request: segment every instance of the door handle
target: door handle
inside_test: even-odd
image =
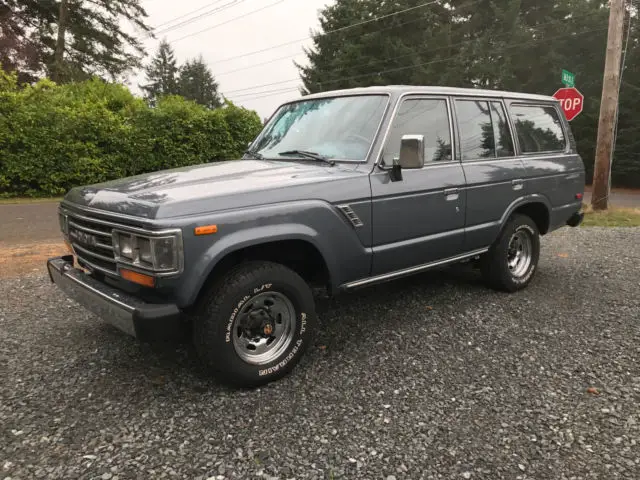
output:
[[[459,198],[459,188],[450,188],[444,190],[444,194],[446,198],[447,201],[451,201],[456,200]]]
[[[523,180],[521,179],[516,179],[512,180],[512,189],[515,190],[522,190],[523,186]]]

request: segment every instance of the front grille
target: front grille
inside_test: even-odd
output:
[[[114,254],[114,250],[111,229],[112,231],[112,227],[85,217],[79,217],[69,212],[68,218],[69,240],[78,259],[78,262],[83,266],[92,270],[96,270],[108,274],[115,274],[117,269]]]

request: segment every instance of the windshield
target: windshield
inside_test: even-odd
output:
[[[387,95],[363,95],[305,100],[281,106],[252,147],[252,151],[260,154],[266,158],[292,158],[280,153],[295,150],[310,151],[334,160],[359,161],[365,160],[378,129],[388,100]]]

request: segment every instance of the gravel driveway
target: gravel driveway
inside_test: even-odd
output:
[[[510,295],[485,290],[476,273],[463,267],[418,276],[321,303],[322,333],[292,376],[262,389],[238,391],[223,388],[205,377],[187,347],[140,345],[68,302],[43,276],[0,281],[0,478],[23,479],[263,478],[474,479],[640,479],[640,229],[578,229],[558,231],[544,240],[540,270],[529,290]]]

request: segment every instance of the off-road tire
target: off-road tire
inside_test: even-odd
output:
[[[198,306],[193,319],[193,341],[198,355],[206,368],[221,382],[238,387],[256,387],[284,377],[296,366],[312,341],[316,326],[316,317],[314,299],[310,287],[296,272],[280,264],[259,261],[242,264],[231,270],[212,286]],[[295,326],[290,344],[279,356],[268,363],[259,365],[246,362],[237,352],[231,337],[234,323],[241,314],[243,306],[258,294],[268,292],[275,292],[288,298],[295,311]]]
[[[482,274],[486,282],[490,287],[500,291],[513,292],[523,289],[531,282],[537,270],[540,251],[540,237],[537,225],[530,217],[522,214],[515,214],[508,221],[495,242],[481,259],[480,266]],[[520,231],[519,235],[527,235],[531,241],[530,256],[530,263],[522,275],[515,276],[509,267],[509,245],[515,233]]]

